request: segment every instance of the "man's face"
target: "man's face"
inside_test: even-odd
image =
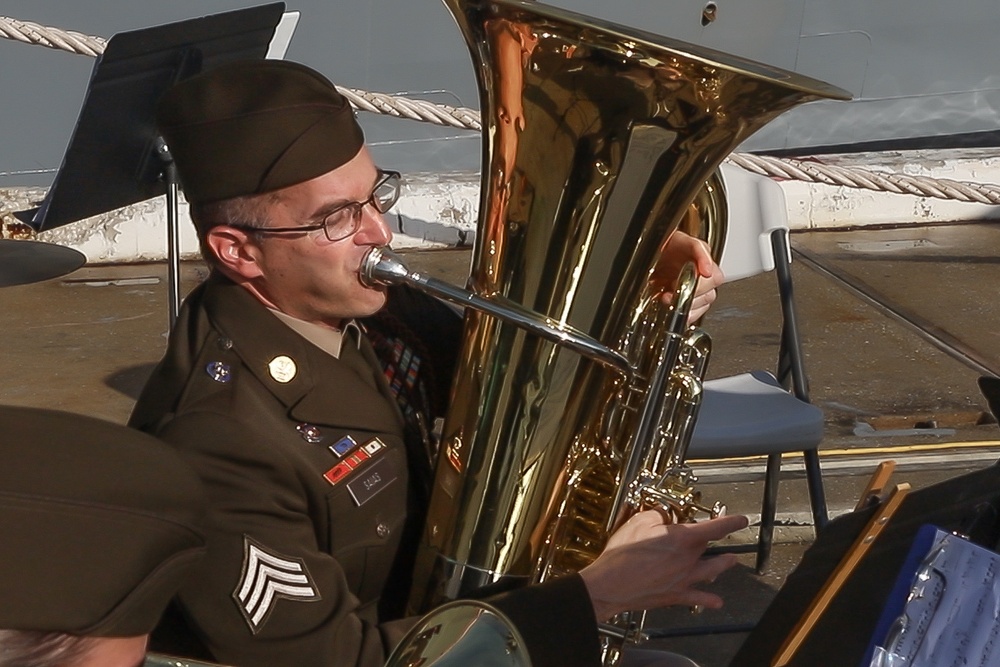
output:
[[[339,327],[344,320],[371,315],[385,305],[385,289],[365,287],[360,281],[358,272],[362,259],[371,247],[388,245],[392,236],[381,214],[370,204],[364,208],[358,232],[339,241],[329,241],[322,229],[298,234],[263,234],[248,240],[257,247],[260,275],[247,285],[263,301],[287,314],[307,321]],[[268,206],[269,216],[266,227],[282,227],[309,224],[322,219],[324,212],[352,202],[363,202],[370,197],[380,176],[367,150],[363,148],[351,161],[317,178],[277,191],[277,201]]]

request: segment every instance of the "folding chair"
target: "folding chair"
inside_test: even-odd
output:
[[[705,382],[702,403],[687,454],[688,459],[714,459],[760,455],[767,455],[764,491],[757,544],[729,547],[726,551],[757,552],[756,568],[759,573],[765,569],[773,541],[781,457],[784,452],[803,452],[814,525],[817,531],[827,522],[827,510],[817,448],[822,441],[824,420],[822,411],[810,403],[795,313],[787,219],[783,191],[776,182],[725,163],[721,169],[729,210],[729,227],[720,265],[729,282],[775,270],[779,289],[781,317],[781,342],[776,373],[758,370]]]

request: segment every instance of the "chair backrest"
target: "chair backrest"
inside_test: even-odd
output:
[[[790,269],[791,251],[788,239],[788,222],[783,189],[772,179],[753,173],[731,164],[722,164],[720,170],[727,197],[728,224],[722,257],[719,263],[728,283],[777,269],[777,279],[781,312],[781,342],[775,374],[781,384],[802,400],[809,402],[808,380],[805,372]]]
[[[731,164],[721,164],[720,171],[726,192],[729,222],[720,265],[728,282],[775,270],[775,259],[771,236],[776,229],[787,235],[788,225],[784,194],[779,184],[767,177],[758,175]]]

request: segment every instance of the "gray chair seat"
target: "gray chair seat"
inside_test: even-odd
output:
[[[688,450],[688,459],[737,457],[794,451],[817,447],[822,442],[824,420],[823,413],[818,407],[800,400],[783,388],[770,372],[759,370],[705,382],[702,403]]]

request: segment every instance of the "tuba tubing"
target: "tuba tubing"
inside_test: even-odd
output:
[[[677,281],[667,327],[667,334],[646,392],[647,398],[643,404],[635,433],[626,451],[621,477],[625,480],[637,480],[648,449],[657,440],[667,402],[671,395],[667,389],[678,363],[685,342],[680,333],[685,330],[694,297],[697,278],[694,265],[689,263],[684,266]],[[608,534],[627,520],[633,512],[635,503],[629,503],[629,485],[619,484],[615,492],[605,529]],[[667,463],[669,471],[683,462],[683,453],[675,453]],[[697,390],[699,394],[696,400],[700,403],[700,395],[702,370],[698,375]],[[668,505],[667,510],[673,511]]]

